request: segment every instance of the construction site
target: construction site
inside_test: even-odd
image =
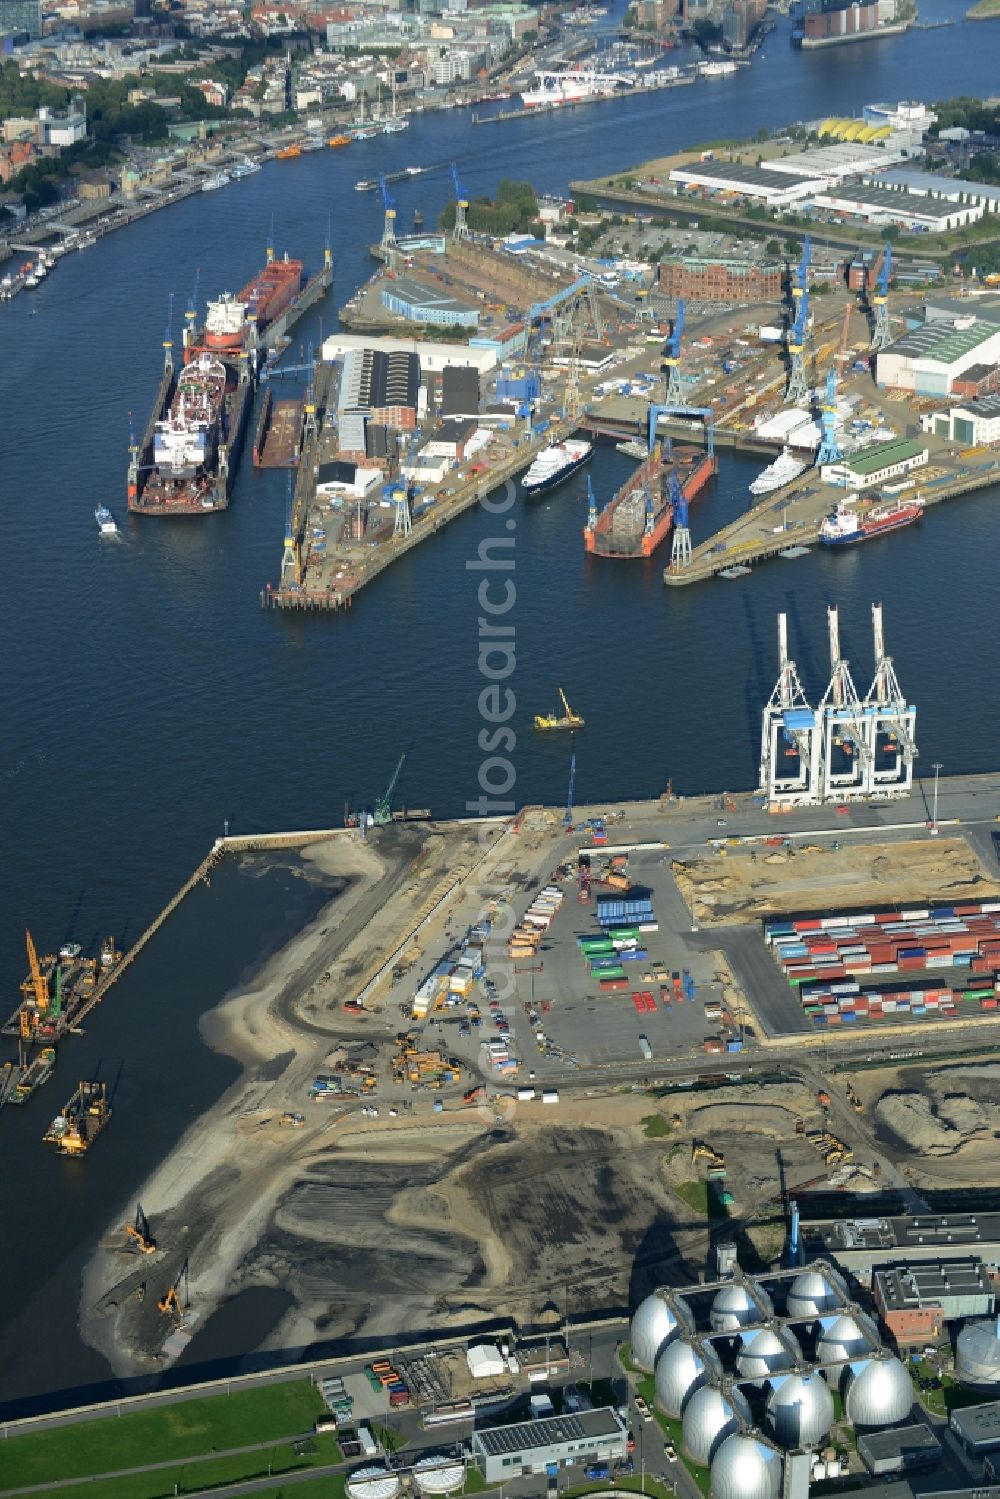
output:
[[[871,1193],[908,1188],[922,1173],[906,1134],[911,1117],[942,1152],[973,1163],[990,1127],[981,1102],[953,1106],[938,1073],[960,1055],[987,1074],[1000,1047],[995,995],[1000,974],[1000,893],[991,827],[1000,804],[996,777],[941,782],[943,816],[928,819],[923,789],[912,785],[895,797],[769,809],[760,793],[581,808],[528,808],[511,819],[461,824],[395,820],[394,794],[383,793],[342,832],[274,836],[343,886],[313,923],[204,1020],[208,1043],[243,1062],[244,1073],[141,1187],[141,1206],[121,1204],[87,1273],[81,1313],[85,1335],[123,1375],[162,1366],[185,1353],[216,1308],[254,1287],[280,1287],[294,1298],[270,1345],[348,1348],[358,1336],[388,1342],[401,1325],[460,1331],[502,1314],[536,1327],[560,1283],[579,1315],[625,1306],[639,1288],[694,1274],[722,1220],[762,1266],[781,1255],[790,1189]],[[265,857],[268,839],[222,841],[219,856]],[[899,1081],[909,1057],[920,1056],[920,1080]]]

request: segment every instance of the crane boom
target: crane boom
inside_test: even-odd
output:
[[[48,983],[46,977],[42,973],[33,941],[30,932],[26,928],[26,943],[30,974],[30,986],[33,992],[34,998],[39,1010],[43,1011],[47,1009],[49,1002]]]

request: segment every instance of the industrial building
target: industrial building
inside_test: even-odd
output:
[[[802,201],[822,191],[825,185],[824,180],[793,177],[788,174],[733,162],[703,161],[672,169],[669,180],[686,189],[701,189],[709,192],[762,201],[768,206],[781,207]]]
[[[876,355],[876,380],[879,387],[913,391],[920,395],[946,395],[951,393],[955,381],[973,366],[1000,362],[1000,317],[972,314],[966,309],[965,315],[955,323],[944,317],[931,317],[921,326],[907,332]]]
[[[853,217],[870,224],[895,224],[902,228],[933,233],[941,233],[973,223],[983,216],[984,210],[982,204],[941,201],[923,194],[912,193],[901,187],[895,189],[882,185],[855,185],[826,190],[821,186],[814,195],[815,206],[842,215]]]
[[[368,440],[369,432],[378,428],[400,431],[412,431],[416,424],[417,408],[421,393],[420,362],[416,353],[401,351],[389,353],[370,348],[351,349],[345,353],[338,397],[338,420],[340,452],[378,457],[383,455],[373,450]]]
[[[978,1457],[1000,1450],[1000,1401],[993,1401],[957,1409],[951,1412],[949,1426],[969,1455]]]
[[[455,366],[442,371],[439,407],[440,416],[444,419],[473,418],[478,417],[481,403],[481,389],[479,372],[471,366]]]
[[[1000,395],[991,395],[958,406],[932,412],[921,416],[922,430],[958,443],[970,446],[987,446],[1000,442]]]
[[[881,6],[878,0],[803,0],[802,45],[806,47],[820,45],[835,39],[840,40],[878,30]]]
[[[414,323],[477,328],[479,320],[479,309],[461,299],[410,277],[401,277],[381,289],[381,300],[386,309]]]
[[[627,1430],[619,1413],[611,1406],[475,1431],[472,1436],[473,1455],[487,1483],[498,1484],[526,1474],[543,1474],[550,1468],[599,1462],[612,1463],[623,1462],[627,1454]]]
[[[419,358],[422,371],[436,373],[456,365],[476,367],[482,375],[491,372],[498,363],[496,351],[491,345],[476,341],[465,344],[389,336],[362,335],[339,332],[325,339],[321,348],[324,362],[334,362],[349,351],[357,349],[371,349],[389,353],[401,351],[416,354]]]
[[[785,156],[768,159],[768,170],[822,181],[828,188],[832,188],[850,178],[879,172],[906,159],[904,152],[881,142],[858,140],[817,147]]]
[[[916,440],[898,439],[893,441],[876,443],[837,462],[821,465],[821,476],[824,483],[839,485],[855,491],[878,486],[927,464],[929,455],[926,445]]]
[[[1000,1273],[1000,1213],[963,1213],[906,1217],[870,1217],[866,1219],[817,1221],[803,1224],[804,1244],[810,1252],[828,1254],[861,1282],[870,1286],[875,1268],[905,1260],[912,1267],[916,1262],[934,1263],[941,1260],[943,1253],[974,1254],[992,1274]]]
[[[641,1368],[654,1370],[656,1405],[669,1416],[682,1422],[682,1447],[691,1461],[710,1468],[714,1499],[777,1499],[793,1452],[818,1449],[826,1442],[835,1417],[834,1391],[842,1397],[845,1418],[859,1429],[880,1431],[909,1420],[915,1397],[906,1367],[882,1347],[875,1322],[851,1302],[845,1282],[830,1265],[819,1262],[801,1268],[680,1289],[660,1288],[642,1301],[633,1315],[630,1332],[633,1361]]]
[[[859,1437],[857,1447],[859,1455],[872,1476],[881,1477],[888,1474],[915,1471],[936,1466],[941,1460],[941,1445],[930,1428],[922,1423],[915,1423],[900,1428],[863,1434]]]
[[[983,183],[945,176],[904,166],[894,166],[885,170],[876,170],[873,176],[864,178],[874,184],[902,188],[912,195],[927,196],[943,202],[979,205],[986,214],[1000,212],[1000,185]]]
[[[687,255],[680,258],[660,262],[657,273],[658,287],[663,294],[672,298],[703,302],[744,303],[779,302],[782,296],[783,267],[779,261],[759,261],[743,258]]]
[[[972,1255],[961,1258],[889,1265],[874,1271],[872,1290],[875,1302],[884,1323],[900,1347],[921,1345],[939,1340],[946,1322],[984,1316],[993,1310],[995,1296],[992,1282],[981,1260]]]

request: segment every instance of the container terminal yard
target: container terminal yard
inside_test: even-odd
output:
[[[348,331],[327,339],[309,379],[316,411],[304,421],[309,453],[286,513],[279,576],[262,590],[261,603],[285,609],[338,610],[397,559],[573,433],[620,444],[639,459],[676,441],[760,456],[763,468],[742,516],[712,535],[681,502],[701,486],[666,503],[644,468],[617,498],[595,493],[590,508],[605,519],[587,537],[603,535],[612,514],[656,516],[636,556],[659,554],[667,587],[744,575],[769,557],[796,558],[818,544],[850,544],[910,523],[936,502],[997,484],[1000,474],[987,407],[959,410],[969,368],[986,391],[1000,325],[1000,299],[988,292],[960,301],[922,285],[923,263],[895,259],[891,243],[845,255],[839,244],[812,247],[806,234],[798,255],[782,264],[734,237],[701,235],[695,272],[683,255],[654,267],[613,256],[584,256],[556,242],[490,240],[467,229],[465,191],[455,172],[456,224],[448,233],[400,235],[392,188],[381,179],[384,236],[371,252],[383,265],[340,311]],[[434,337],[444,327],[465,331],[468,342]],[[785,453],[789,474],[771,476],[770,466]],[[587,544],[587,549],[621,557],[627,550]],[[570,208],[557,202],[545,207],[556,219]],[[952,395],[921,394],[922,382]],[[734,283],[723,301],[719,280]]]

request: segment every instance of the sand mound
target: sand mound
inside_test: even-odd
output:
[[[917,1093],[885,1094],[876,1105],[876,1117],[901,1143],[916,1153],[936,1156],[953,1154],[965,1143],[967,1136],[952,1120],[937,1113],[929,1099]]]

